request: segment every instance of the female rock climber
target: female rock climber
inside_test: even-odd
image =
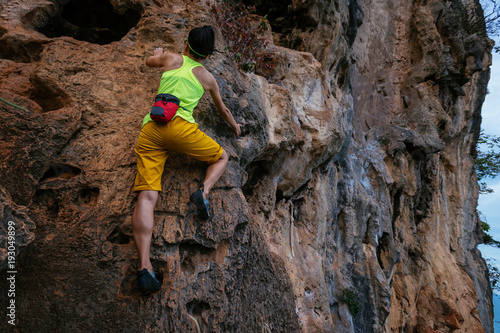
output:
[[[165,52],[160,48],[154,49],[154,55],[146,58],[146,65],[150,67],[162,67],[164,71],[159,86],[158,94],[166,93],[176,96],[180,101],[180,106],[174,118],[168,123],[158,123],[152,120],[149,114],[144,118],[142,129],[135,148],[138,172],[135,181],[133,191],[139,193],[133,216],[133,234],[139,257],[137,280],[138,289],[146,295],[161,289],[161,279],[153,270],[149,255],[154,221],[154,209],[161,186],[161,176],[169,151],[177,151],[208,163],[204,181],[198,190],[191,194],[190,199],[198,209],[198,215],[205,220],[210,218],[209,207],[207,198],[210,190],[225,170],[228,160],[227,154],[218,143],[199,130],[193,116],[193,110],[205,91],[209,91],[221,117],[231,125],[236,136],[241,134],[241,126],[234,119],[230,111],[222,101],[217,83],[213,75],[205,69],[200,62],[213,53],[215,36],[212,27],[204,26],[190,31],[182,55]]]

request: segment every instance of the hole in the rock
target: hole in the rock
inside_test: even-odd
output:
[[[70,179],[80,174],[81,173],[81,169],[75,166],[67,164],[61,163],[53,163],[49,168],[44,174],[40,180],[40,182],[48,180],[52,180],[58,178],[66,179]]]
[[[197,316],[201,316],[201,314],[205,311],[210,309],[211,308],[209,303],[203,301],[193,300],[186,304],[186,306],[187,310],[191,312],[193,315]]]
[[[252,163],[247,166],[246,171],[248,175],[248,180],[242,188],[244,195],[249,196],[253,196],[254,190],[257,186],[260,181],[268,174],[266,162],[264,161],[257,161]]]
[[[338,71],[337,78],[337,86],[340,88],[344,87],[345,82],[346,84],[346,79],[348,64],[347,62],[342,62],[342,64],[339,64],[340,67]]]
[[[255,5],[257,12],[257,14],[262,16],[266,15],[274,31],[281,33],[285,30],[293,30],[294,28],[311,27],[315,27],[318,23],[309,13],[307,9],[302,8],[294,10],[291,5],[291,1],[263,1],[265,0],[251,1],[245,0],[244,3],[248,5]]]
[[[423,254],[419,249],[415,248],[409,248],[408,250],[408,254],[411,259],[415,261],[419,259],[421,260],[423,256]]]
[[[50,189],[39,189],[35,191],[34,202],[39,205],[46,209],[49,214],[53,217],[57,217],[59,210],[59,204],[54,190]]]
[[[1,38],[7,33],[7,29],[1,26],[0,27],[0,38]]]
[[[284,195],[282,190],[277,190],[276,193],[276,201],[277,203],[284,199]]]
[[[426,156],[424,151],[420,148],[416,147],[415,146],[412,141],[404,141],[405,146],[408,152],[411,154],[412,158],[416,160],[416,161],[420,161],[424,160]]]
[[[345,227],[346,221],[345,223],[346,216],[346,212],[343,210],[341,210],[338,215],[337,218],[337,230],[335,234],[335,241],[337,244],[345,239],[346,232]]]
[[[56,81],[43,75],[36,75],[29,80],[32,84],[29,94],[29,98],[37,103],[41,107],[44,112],[47,112],[60,109],[70,104],[70,98],[66,92],[59,87]]]
[[[100,191],[99,192],[99,188],[82,188],[78,193],[78,201],[80,205],[81,206],[86,207],[91,206],[95,206],[97,203]]]
[[[379,239],[379,243],[376,249],[376,253],[378,262],[387,277],[391,268],[398,260],[398,259],[393,256],[394,254],[392,248],[392,241],[391,237],[389,233],[383,232],[383,236]]]
[[[403,192],[403,190],[401,189],[397,189],[395,193],[392,196],[393,209],[392,218],[392,222],[393,224],[400,215],[401,211],[401,199]]]
[[[259,0],[255,1],[243,0],[245,4],[255,6],[257,14],[261,16],[267,15],[267,18],[270,23],[273,32],[275,36],[275,41],[278,45],[302,51],[306,51],[305,40],[309,32],[314,30],[319,25],[317,19],[305,8],[294,8],[291,1],[269,1]]]
[[[184,259],[181,264],[181,271],[186,272],[192,274],[194,274],[196,270],[195,266],[192,261],[190,257],[188,257]]]
[[[40,60],[40,55],[42,51],[45,42],[40,40],[32,39],[20,38],[15,35],[7,35],[3,36],[4,32],[0,28],[0,58],[12,60],[16,62],[24,63],[35,62]]]
[[[438,129],[440,134],[444,134],[444,133],[446,129],[447,124],[447,120],[445,119],[441,120],[440,121],[438,124]]]
[[[369,217],[366,224],[367,226],[364,237],[362,243],[365,244],[369,244],[372,242],[371,235],[371,217]]]
[[[346,214],[344,210],[341,210],[337,217],[338,223],[338,229],[340,230],[344,230],[345,226],[345,222],[344,222]]]
[[[129,244],[130,242],[130,237],[124,234],[122,230],[121,230],[119,226],[116,226],[107,238],[108,241],[115,244]]]
[[[71,0],[66,4],[60,6],[60,10],[55,16],[51,18],[47,24],[38,30],[50,38],[64,36],[69,36],[75,39],[103,45],[122,39],[131,29],[137,25],[142,13],[141,7],[129,8],[123,13],[118,13],[109,0]]]

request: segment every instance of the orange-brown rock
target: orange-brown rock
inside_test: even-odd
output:
[[[209,96],[204,96],[194,114],[201,128],[223,145],[230,158],[228,168],[211,193],[212,221],[200,221],[188,199],[203,177],[206,165],[173,152],[166,162],[160,198],[156,206],[151,254],[154,265],[165,277],[161,291],[144,299],[135,288],[137,257],[131,231],[131,217],[136,198],[131,191],[136,170],[134,147],[144,117],[154,98],[161,73],[144,65],[144,60],[156,46],[180,53],[189,30],[197,25],[216,24],[209,4],[201,1],[117,0],[13,0],[0,3],[0,97],[11,104],[0,101],[0,244],[7,244],[9,220],[16,226],[15,273],[16,327],[3,318],[0,330],[37,331],[196,332],[194,317],[203,332],[396,332],[493,332],[491,295],[485,263],[476,247],[483,235],[476,211],[478,188],[473,165],[491,59],[491,42],[482,34],[469,31],[459,22],[465,6],[479,6],[475,1],[345,1],[335,0],[284,1],[255,1],[258,16],[268,15],[270,30],[267,35],[275,71],[240,72],[226,52],[223,36],[217,31],[216,53],[204,63],[218,81],[223,99],[243,128],[238,139],[219,116]],[[9,256],[1,249],[0,303],[3,307],[12,297],[6,293]],[[353,291],[361,311],[354,315],[342,293],[346,289]]]

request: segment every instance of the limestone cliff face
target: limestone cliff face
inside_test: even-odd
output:
[[[7,223],[16,222],[16,310],[18,331],[118,331],[195,332],[194,316],[203,332],[410,332],[493,332],[491,295],[484,261],[476,247],[482,238],[476,210],[478,191],[474,168],[475,147],[481,119],[480,112],[489,76],[491,43],[479,33],[466,29],[461,18],[466,8],[478,8],[474,14],[482,18],[477,1],[362,0],[254,1],[259,14],[268,14],[271,30],[269,51],[275,53],[276,67],[267,77],[240,72],[224,51],[224,39],[218,31],[216,53],[204,63],[218,81],[224,101],[244,128],[239,139],[219,117],[209,96],[204,96],[195,112],[201,128],[223,145],[230,157],[229,167],[211,194],[213,221],[199,221],[188,197],[203,177],[204,164],[172,152],[166,163],[162,191],[155,210],[155,225],[151,255],[165,278],[161,292],[144,299],[135,288],[136,255],[131,232],[131,216],[135,200],[131,190],[136,170],[134,148],[143,118],[153,100],[161,72],[144,66],[144,59],[158,45],[174,53],[180,51],[190,28],[215,22],[208,4],[197,1],[118,0],[108,1],[12,1],[0,2],[0,96],[24,109],[0,102],[0,181],[2,286],[6,286]],[[341,295],[344,288],[354,292],[362,310],[352,315]],[[9,299],[1,292],[2,307]],[[9,325],[2,319],[2,330]]]

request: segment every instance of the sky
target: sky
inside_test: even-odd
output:
[[[482,108],[482,122],[481,127],[486,134],[494,135],[500,137],[500,114],[498,107],[500,104],[500,54],[493,52],[493,59],[491,69],[491,76],[488,85],[488,93]],[[493,189],[493,193],[489,194],[482,194],[479,198],[478,209],[482,214],[482,216],[491,227],[489,233],[495,240],[500,240],[500,176],[494,179],[485,179],[489,188]],[[478,247],[484,258],[489,259],[500,269],[500,248],[484,245],[479,245]],[[500,332],[500,297],[494,294],[494,327],[495,331]],[[496,38],[496,45],[500,45],[500,38]]]
[[[482,122],[481,127],[486,134],[495,135],[500,137],[500,112],[499,108],[500,104],[500,54],[493,52],[493,60],[491,68],[491,76],[488,85],[488,92],[482,110]],[[495,191],[493,193],[480,195],[478,209],[491,227],[489,234],[496,240],[500,240],[500,177],[493,179],[485,179],[487,185]],[[496,264],[500,269],[500,248],[481,245],[479,248],[485,258],[491,258],[496,260]],[[500,45],[500,39],[496,37],[496,45]]]
[[[500,114],[498,107],[500,104],[500,54],[493,52],[493,62],[491,66],[491,76],[488,85],[488,93],[484,102],[482,112],[481,112],[483,119],[481,127],[486,134],[500,136]],[[493,179],[485,179],[489,188],[493,189],[493,193],[480,195],[477,209],[482,213],[483,218],[485,218],[491,228],[489,232],[493,239],[500,240],[500,176]],[[486,245],[479,245],[478,247],[484,258],[494,260],[491,262],[500,269],[500,248]],[[494,295],[494,327],[495,331],[500,332],[500,297]],[[500,38],[495,38],[496,45],[500,45]],[[497,290],[495,293],[499,294]]]

